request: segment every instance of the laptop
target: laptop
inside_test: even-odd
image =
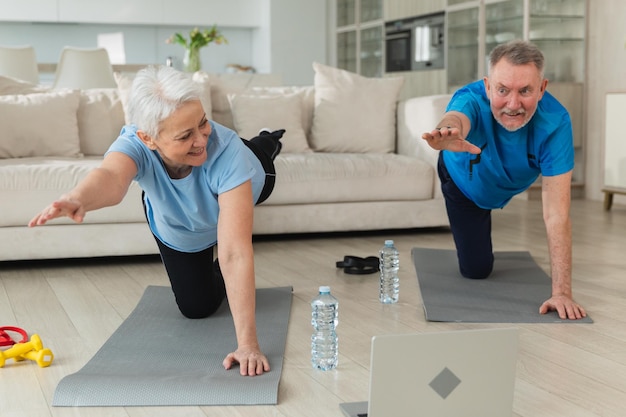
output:
[[[504,417],[513,415],[513,401],[518,345],[518,330],[502,329],[467,330],[417,334],[383,335],[373,337],[372,343],[369,392],[369,401],[339,404],[346,417]]]

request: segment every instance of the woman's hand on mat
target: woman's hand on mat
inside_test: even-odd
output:
[[[75,200],[62,198],[56,201],[55,201],[31,219],[28,225],[30,227],[43,225],[49,220],[60,217],[67,217],[80,224],[83,220],[86,212],[82,204]]]
[[[554,295],[542,304],[539,310],[540,314],[545,314],[551,311],[556,311],[561,319],[573,319],[571,320],[580,319],[586,317],[586,312],[583,307],[577,304],[572,298],[563,294],[561,295]]]
[[[240,374],[243,376],[249,375],[250,376],[260,375],[271,370],[270,369],[269,362],[265,355],[262,353],[258,347],[240,347],[234,352],[229,353],[223,361],[223,365],[228,371],[234,364],[238,363],[240,368]]]

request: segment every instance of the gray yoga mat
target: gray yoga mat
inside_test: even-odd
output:
[[[448,322],[521,323],[593,323],[589,316],[580,320],[562,320],[555,311],[542,315],[538,311],[542,303],[551,296],[551,279],[536,263],[528,252],[494,252],[495,260],[493,272],[487,279],[479,280],[468,279],[461,276],[458,269],[458,260],[455,250],[448,250],[421,248],[412,248],[412,256],[423,301],[427,321]]]
[[[276,404],[292,298],[292,287],[257,289],[257,330],[261,348],[270,361],[271,371],[255,377],[241,376],[238,367],[225,370],[222,365],[223,358],[237,347],[234,327],[228,304],[224,303],[214,315],[206,319],[192,320],[183,317],[176,306],[173,294],[169,287],[149,286],[135,309],[83,368],[61,380],[54,393],[53,406],[139,406]]]

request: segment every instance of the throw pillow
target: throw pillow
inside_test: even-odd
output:
[[[281,152],[290,153],[297,153],[310,152],[302,123],[302,93],[297,93],[278,95],[246,94],[232,94],[228,96],[230,102],[235,130],[243,138],[249,139],[257,135],[260,129],[266,128],[272,131],[282,129],[286,131],[281,141],[283,146]]]
[[[314,80],[315,92],[315,105],[311,136],[311,146],[315,151],[355,153],[389,153],[395,151],[396,119],[396,111],[398,96],[404,81],[402,77],[378,78],[368,78],[346,71],[317,63],[313,63],[315,74]]]
[[[192,77],[193,81],[197,83],[202,89],[202,93],[200,99],[208,119],[212,119],[212,111],[211,88],[211,79],[210,75],[205,72],[201,71],[196,71]]]
[[[80,99],[77,116],[78,122],[78,130],[80,142],[80,150],[86,155],[104,155],[113,141],[117,138],[125,122],[124,112],[119,93],[117,89],[113,88],[104,88],[100,89],[88,89],[80,91]]]
[[[45,92],[49,91],[49,87],[40,86],[29,82],[11,77],[4,76],[0,76],[0,95],[25,94],[38,93]]]
[[[235,129],[228,96],[230,94],[239,94],[255,87],[266,86],[276,86],[280,85],[281,81],[279,76],[272,74],[231,73],[225,73],[223,74],[211,74],[210,79],[211,89],[212,119],[216,122],[232,129]]]
[[[118,87],[118,91],[124,112],[127,106],[128,99],[134,78],[135,73],[114,72],[114,77]],[[128,124],[128,120],[125,115],[125,120]]]
[[[62,90],[48,93],[36,93],[24,95],[10,95],[0,96],[0,130],[2,137],[0,144],[0,158],[34,157],[39,156],[57,156],[74,157],[81,156],[80,152],[77,119],[77,113],[79,102],[79,91]]]
[[[264,87],[254,87],[246,91],[246,93],[251,93],[263,95],[281,95],[298,93],[302,94],[302,127],[307,138],[310,138],[311,126],[313,117],[315,101],[314,99],[315,95],[314,87],[312,86],[286,86]]]

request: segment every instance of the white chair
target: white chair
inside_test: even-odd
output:
[[[35,51],[32,46],[18,46],[14,47],[6,46],[0,46],[0,75],[11,77],[26,81],[35,84],[39,84],[39,75]]]
[[[108,53],[105,48],[83,48],[65,47],[62,51],[59,60],[53,85],[53,89],[68,88],[77,89],[100,88],[113,88],[117,87]]]

